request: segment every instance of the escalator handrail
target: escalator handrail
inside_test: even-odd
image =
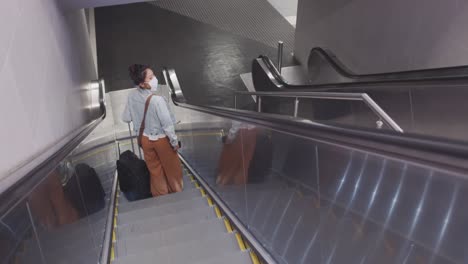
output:
[[[52,171],[102,122],[106,116],[105,85],[103,78],[92,82],[99,87],[95,88],[99,90],[99,107],[101,111],[100,115],[96,118],[88,123],[83,125],[57,143],[63,142],[63,145],[57,149],[50,148],[27,161],[24,165],[9,173],[8,177],[0,182],[2,190],[0,194],[0,218],[4,216],[12,208],[17,204],[23,201],[26,196]]]
[[[350,79],[361,80],[367,79],[368,80],[400,80],[423,79],[433,79],[460,76],[468,77],[468,66],[460,66],[444,67],[423,69],[402,71],[398,71],[367,74],[357,74],[344,65],[331,51],[319,47],[315,47],[310,50],[309,57],[310,58],[312,54],[317,54],[338,73],[343,77]],[[422,76],[430,75],[427,77],[422,77]]]
[[[237,94],[248,95],[271,97],[290,98],[304,98],[323,99],[340,100],[357,101],[361,101],[365,103],[383,122],[395,131],[400,133],[404,132],[402,128],[375,102],[367,93],[347,93],[325,92],[309,92],[305,91],[299,92],[300,91],[282,92],[261,92],[239,91],[235,91],[235,96]]]
[[[116,211],[117,200],[118,182],[117,169],[114,174],[113,183],[112,188],[110,194],[110,198],[107,215],[105,228],[104,233],[104,237],[103,244],[100,256],[100,264],[111,263],[112,257],[113,257],[112,252],[113,241],[112,234],[116,224],[115,217],[117,212]]]
[[[259,64],[271,81],[274,81],[279,89],[310,89],[333,88],[366,88],[379,84],[408,85],[406,84],[417,85],[421,85],[434,84],[439,82],[456,81],[468,81],[468,66],[460,66],[419,70],[395,72],[372,74],[354,74],[345,68],[322,49],[320,48],[314,48],[311,52],[315,50],[325,57],[329,64],[343,77],[349,79],[348,81],[313,84],[290,84],[285,80],[269,57],[261,55],[253,61]],[[431,73],[435,76],[429,77],[410,77],[402,78],[405,76],[417,75],[419,73]],[[467,71],[463,75],[461,71]]]
[[[466,160],[468,156],[468,144],[460,141],[442,139],[430,136],[418,135],[407,133],[403,134],[390,131],[377,131],[370,129],[352,127],[348,126],[319,123],[306,119],[282,115],[265,113],[214,106],[196,105],[188,103],[183,94],[175,70],[164,68],[163,75],[172,91],[172,99],[175,105],[189,109],[226,118],[254,124],[284,133],[323,142],[327,142],[346,147],[388,156],[398,159],[403,159],[424,164],[429,166],[465,174],[468,167]]]

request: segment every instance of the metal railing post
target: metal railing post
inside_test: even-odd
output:
[[[398,132],[403,133],[404,132],[402,128],[381,108],[370,96],[365,93],[361,94],[362,99],[367,106],[379,117],[381,122],[386,124],[394,130]],[[377,126],[379,126],[379,123],[377,123]]]
[[[234,108],[237,109],[237,96],[238,95],[234,94]]]
[[[141,149],[139,146],[137,146],[139,151],[139,155],[140,159],[143,159]],[[132,141],[133,143],[133,138]]]
[[[278,57],[277,59],[278,65],[277,64],[278,71],[281,75],[282,62],[283,54],[283,41],[278,41]]]
[[[299,98],[297,97],[296,96],[294,103],[294,111],[293,116],[296,117],[297,117],[298,113],[299,102]]]
[[[128,124],[128,127],[130,138],[131,143],[132,147],[133,153],[135,153],[135,149],[134,145],[132,132],[131,129],[130,123],[126,123]]]
[[[246,95],[251,95],[256,97],[257,101],[257,111],[261,112],[261,96],[274,97],[291,98],[295,98],[294,109],[294,116],[297,117],[299,103],[298,98],[311,98],[318,99],[337,100],[362,101],[378,116],[379,120],[376,124],[379,129],[383,127],[383,125],[387,125],[394,130],[401,133],[404,133],[403,129],[367,94],[365,93],[352,93],[322,92],[258,92],[236,91],[237,94]]]
[[[382,120],[378,120],[377,122],[376,120],[376,128],[378,129],[382,129],[384,124]]]
[[[261,103],[262,103],[261,96],[258,96],[257,94],[257,112],[261,112],[262,111],[261,108],[262,110]]]

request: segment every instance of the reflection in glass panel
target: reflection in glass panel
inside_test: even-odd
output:
[[[75,151],[69,159],[73,165],[75,175],[77,176],[78,190],[82,196],[84,208],[92,233],[93,242],[100,251],[104,238],[104,233],[109,203],[116,167],[117,150],[115,144],[111,143],[97,148],[86,149],[86,145],[80,147],[84,151]]]
[[[116,150],[113,143],[99,147],[92,141],[90,145],[82,144],[67,158],[24,196],[18,199],[18,204],[11,208],[1,217],[0,228],[0,254],[3,263],[97,263],[103,240],[107,210],[115,170]],[[39,178],[43,175],[35,175]]]
[[[101,185],[95,186],[84,185],[83,183],[88,183],[94,180],[100,181],[89,167],[83,168],[78,167],[76,171],[68,162],[64,162],[45,178],[34,190],[29,197],[28,201],[42,251],[46,262],[49,263],[89,263],[96,262],[100,251],[97,245],[91,226],[91,222],[98,219],[89,217],[89,213],[103,209],[104,203],[104,194]],[[93,191],[97,195],[90,199],[83,196],[80,183]],[[96,196],[101,196],[101,203],[97,205],[99,198]]]
[[[249,170],[251,166],[252,157],[253,157],[256,145],[256,140],[258,131],[255,126],[235,121],[232,121],[227,133],[222,139],[222,149],[217,163],[216,186],[218,191],[225,200],[228,205],[234,210],[239,218],[246,220],[247,216],[245,186],[250,180]]]
[[[3,263],[22,263],[26,264],[33,263],[42,263],[42,256],[39,247],[29,215],[27,205],[26,203],[20,203],[6,213],[6,215],[2,216],[0,224],[0,259],[2,259]]]

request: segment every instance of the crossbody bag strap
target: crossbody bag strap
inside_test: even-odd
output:
[[[150,95],[146,100],[145,105],[143,118],[140,126],[138,138],[137,137],[138,144],[141,148],[142,146],[142,139],[145,127],[145,122],[147,113],[151,99],[153,95]]]

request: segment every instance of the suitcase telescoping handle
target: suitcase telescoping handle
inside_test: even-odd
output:
[[[132,146],[132,150],[134,154],[135,152],[135,147],[134,140],[131,127],[130,122],[126,124],[128,124],[128,129],[130,137],[131,144]],[[141,150],[138,146],[139,155],[140,159],[142,159],[142,155]]]

